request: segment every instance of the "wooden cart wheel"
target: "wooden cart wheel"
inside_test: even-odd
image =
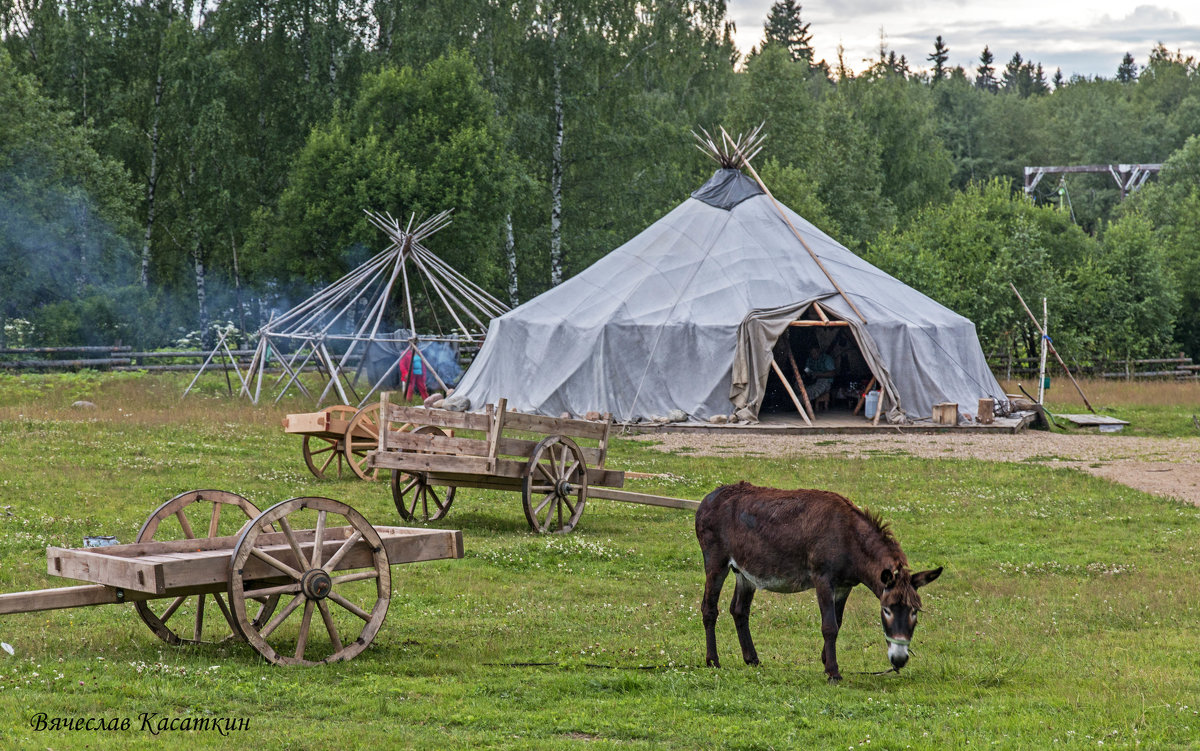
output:
[[[429,483],[427,474],[418,472],[408,473],[393,470],[391,477],[391,486],[394,503],[401,518],[405,521],[412,521],[418,518],[422,522],[439,520],[446,516],[455,497],[456,487],[452,485],[436,486]],[[417,434],[447,435],[445,431],[435,426],[425,426],[417,427],[413,432]]]
[[[271,663],[286,665],[311,665],[351,659],[370,645],[386,616],[391,596],[390,564],[380,536],[361,514],[342,502],[320,497],[303,497],[286,500],[267,509],[241,536],[231,557],[228,592],[237,627],[250,644]],[[248,606],[257,593],[292,597],[265,625],[248,617]],[[250,589],[265,578],[282,584]],[[272,534],[262,532],[265,525],[275,525],[283,531]],[[316,610],[324,627],[312,628]]]
[[[136,543],[239,535],[259,514],[258,508],[244,497],[231,492],[216,490],[194,490],[180,494],[163,504],[150,515],[138,532]],[[158,637],[172,645],[219,642],[238,634],[229,609],[220,593],[212,593],[211,598],[204,594],[176,597],[164,606],[160,601],[134,602],[137,613]],[[254,619],[264,624],[276,606],[279,597],[258,598]],[[167,623],[176,615],[176,631]]]
[[[526,517],[532,529],[540,533],[568,533],[574,528],[583,512],[587,497],[587,468],[582,451],[574,441],[567,437],[554,435],[547,437],[537,444],[526,467],[523,480],[523,505]]]
[[[341,445],[348,466],[359,478],[370,481],[376,481],[386,470],[368,467],[367,453],[378,448],[379,434],[380,403],[375,403],[359,410],[351,421]],[[394,432],[413,430],[412,423],[389,422],[388,429]]]
[[[302,450],[305,461],[312,474],[320,479],[324,479],[331,465],[336,462],[337,475],[340,479],[342,472],[342,466],[345,456],[343,448],[344,436],[330,437],[308,434],[303,439]],[[332,405],[321,410],[321,413],[338,416],[346,420],[351,420],[359,410],[349,405]]]

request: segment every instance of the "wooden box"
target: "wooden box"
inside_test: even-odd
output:
[[[994,400],[990,398],[985,398],[978,401],[977,421],[981,424],[987,425],[994,423]]]
[[[940,403],[934,405],[932,411],[932,420],[934,424],[953,426],[957,425],[958,417],[958,405],[955,403]]]
[[[324,432],[330,429],[330,415],[325,412],[315,412],[311,413],[288,414],[282,423],[286,433],[299,433],[299,434]]]

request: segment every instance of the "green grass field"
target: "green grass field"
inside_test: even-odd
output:
[[[876,600],[862,587],[851,596],[838,646],[844,682],[828,686],[819,659],[821,641],[814,595],[759,593],[751,618],[762,666],[744,666],[728,613],[717,624],[724,669],[706,669],[699,606],[703,580],[691,513],[593,500],[573,535],[537,538],[527,530],[517,494],[462,489],[442,527],[463,529],[466,559],[394,567],[392,609],[372,647],[351,662],[314,668],[279,668],[239,642],[177,649],[159,641],[127,604],[0,617],[0,637],[15,653],[0,652],[0,746],[7,748],[247,747],[272,748],[680,748],[794,749],[1015,748],[1200,748],[1200,510],[1077,473],[1030,464],[881,456],[860,460],[753,457],[731,459],[662,454],[634,441],[616,440],[610,466],[663,475],[627,483],[634,489],[698,499],[719,484],[745,479],[764,485],[829,488],[885,515],[915,567],[946,566],[942,578],[922,591],[925,606],[908,667],[900,674],[868,675],[888,667]],[[239,492],[262,508],[296,495],[323,495],[346,501],[376,524],[399,524],[386,484],[315,480],[304,466],[297,437],[283,435],[278,419],[287,411],[309,411],[305,402],[255,407],[223,397],[224,381],[205,383],[200,397],[178,401],[186,381],[167,377],[83,375],[0,379],[0,592],[68,585],[45,574],[46,545],[80,546],[84,534],[112,534],[127,543],[154,507],[183,490],[214,487]],[[56,731],[35,729],[40,711],[50,718],[130,719],[129,730]],[[246,721],[229,735],[168,729],[201,719]],[[99,405],[89,412],[68,407],[82,397]]]

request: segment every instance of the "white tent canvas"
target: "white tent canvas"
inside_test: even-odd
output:
[[[762,402],[776,338],[814,302],[847,323],[882,390],[883,408],[890,422],[928,418],[935,403],[952,402],[973,417],[979,398],[994,398],[1004,405],[1006,396],[987,366],[972,322],[876,268],[785,207],[778,207],[759,185],[737,169],[724,168],[665,217],[570,280],[491,321],[483,348],[459,385],[455,401],[469,409],[506,397],[511,408],[550,415],[610,412],[621,421],[649,419],[679,408],[695,421],[733,413],[755,418]],[[822,271],[803,244],[825,265]]]

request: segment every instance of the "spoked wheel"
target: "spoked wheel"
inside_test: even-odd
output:
[[[380,404],[376,403],[360,409],[351,421],[341,445],[344,457],[349,467],[359,478],[370,481],[377,480],[386,470],[368,467],[366,453],[379,447],[379,436]],[[392,421],[387,428],[394,432],[412,430],[412,424]]]
[[[239,535],[259,514],[257,507],[239,494],[218,490],[193,490],[181,494],[166,502],[150,515],[137,535],[136,543]],[[221,642],[238,633],[229,608],[220,593],[179,596],[170,600],[139,601],[134,603],[137,613],[158,637],[171,645]],[[275,597],[258,597],[254,610],[254,621],[266,623],[279,599]],[[168,624],[174,618],[174,627]]]
[[[330,437],[319,435],[304,435],[302,450],[305,461],[313,475],[323,480],[336,462],[337,477],[341,478],[343,462],[346,458],[344,450],[344,436]],[[332,405],[321,410],[322,413],[329,415],[331,419],[352,420],[358,411],[354,407],[347,405]]]
[[[532,529],[540,533],[568,533],[574,528],[583,512],[587,497],[587,468],[582,451],[572,439],[561,436],[548,436],[536,446],[526,467],[523,483],[523,505],[526,517]]]
[[[447,514],[455,497],[456,487],[451,485],[443,486],[430,485],[426,473],[405,473],[393,470],[391,477],[391,484],[393,499],[400,517],[405,521],[412,521],[416,519],[422,522],[440,520]],[[437,427],[428,425],[417,428],[413,433],[422,434],[447,435],[444,431]]]
[[[352,659],[371,643],[383,622],[390,602],[391,586],[389,560],[379,534],[356,510],[338,501],[316,496],[286,500],[267,509],[241,536],[231,558],[228,594],[236,625],[248,642],[272,664],[309,665]],[[264,625],[247,614],[256,595],[290,596],[290,600]],[[265,534],[263,526],[273,524],[282,531]],[[314,614],[318,614],[320,625],[314,628]]]

